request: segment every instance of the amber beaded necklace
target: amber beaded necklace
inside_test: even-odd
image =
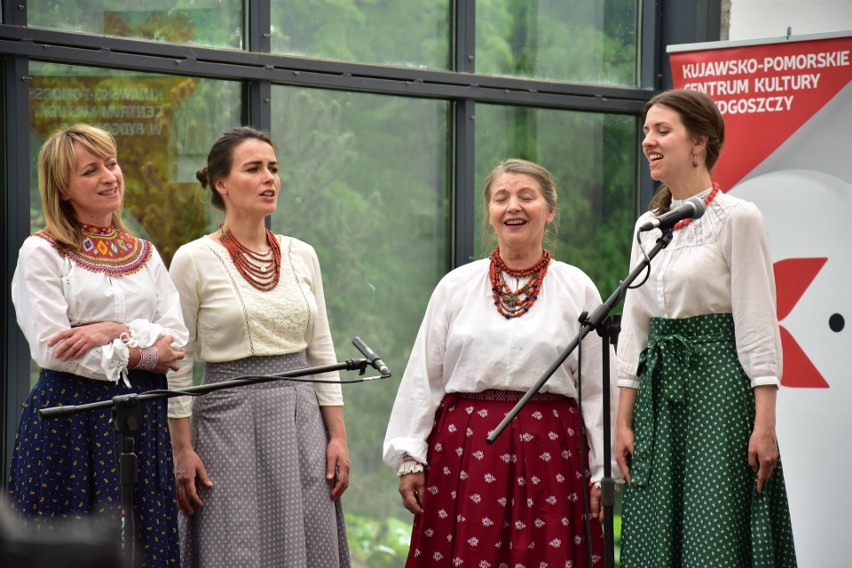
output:
[[[267,241],[270,247],[270,252],[263,254],[254,252],[240,243],[229,229],[220,226],[221,235],[218,240],[228,251],[238,271],[249,284],[261,291],[269,291],[277,286],[280,275],[280,248],[277,239],[271,231],[266,230]]]
[[[552,255],[544,248],[542,257],[533,267],[517,270],[509,269],[503,261],[497,248],[491,253],[489,273],[492,287],[494,303],[499,313],[507,319],[519,317],[527,313],[535,302],[537,298]],[[515,278],[530,278],[527,282],[515,291],[511,290],[505,280],[504,273]]]
[[[713,182],[713,188],[703,200],[705,206],[712,202],[720,190],[720,186],[715,182]],[[688,218],[680,221],[673,227],[672,231],[678,230],[684,227],[690,223],[695,219],[692,218]]]

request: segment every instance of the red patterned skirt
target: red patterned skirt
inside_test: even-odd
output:
[[[593,565],[603,565],[603,542],[600,523],[595,520],[585,524],[585,488],[588,482],[587,449],[581,450],[580,418],[576,400],[547,392],[536,394],[491,445],[486,439],[523,396],[524,392],[486,391],[481,393],[453,393],[445,396],[436,414],[436,421],[428,441],[426,492],[421,498],[423,513],[415,517],[410,549],[406,567],[545,568],[580,568],[589,566],[589,542]]]

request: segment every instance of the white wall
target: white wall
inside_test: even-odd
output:
[[[818,362],[824,375],[832,378],[831,389],[781,389],[778,402],[778,437],[785,469],[799,568],[843,568],[851,566],[848,543],[852,530],[852,494],[846,481],[852,462],[848,448],[851,418],[848,409],[852,400],[852,388],[848,388],[848,356],[841,347]],[[730,0],[728,39],[732,42],[784,38],[790,28],[792,37],[852,32],[852,0]],[[844,179],[847,185],[831,194],[846,203],[837,210],[848,217],[852,203],[852,168],[848,164],[848,152],[840,150],[852,124],[851,87],[846,87],[846,97],[839,96],[786,143],[796,151],[789,160],[811,155],[813,162],[799,166],[808,171],[808,181],[812,181],[823,167],[815,163],[825,157],[840,165],[845,173],[834,179]],[[803,296],[795,316],[843,312],[848,326],[852,323],[847,301],[841,309],[839,301],[846,295],[841,280],[835,280],[832,291],[819,293],[819,284],[814,281],[814,292]],[[814,361],[821,346],[813,346],[825,339],[848,342],[849,333],[827,333],[825,322],[821,320],[797,331],[800,343]],[[780,254],[778,258],[799,257],[839,257],[839,253],[829,253],[830,241],[817,222],[812,230],[798,230],[795,237],[820,254]],[[807,185],[798,183],[792,195],[808,192],[813,196],[791,198],[787,203],[820,201]],[[767,212],[777,200],[781,184],[775,184],[771,198],[763,202],[748,194],[739,196],[754,201]],[[774,250],[783,247],[783,238],[792,223],[770,232]],[[831,141],[820,149],[812,142],[796,143],[795,138],[816,131],[818,140]],[[783,219],[784,215],[767,215],[768,224]],[[797,166],[774,163],[777,171]],[[816,296],[819,305],[816,309],[806,302]],[[849,274],[851,265],[845,260],[840,267]],[[791,316],[784,324],[793,327],[798,320]],[[819,115],[831,116],[829,121],[819,122]],[[746,184],[741,184],[740,193],[747,190]],[[775,159],[783,154],[778,149]]]
[[[731,7],[730,16],[729,40],[747,40],[761,38],[776,38],[786,36],[789,26],[793,36],[852,30],[852,0],[730,0]]]

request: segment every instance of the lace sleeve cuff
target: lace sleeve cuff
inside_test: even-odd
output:
[[[130,386],[127,374],[127,368],[129,360],[129,346],[121,339],[116,339],[102,347],[102,356],[101,363],[108,380],[115,383],[121,378],[126,386]]]
[[[143,348],[152,346],[160,336],[164,335],[165,331],[163,327],[143,319],[136,319],[126,324],[129,330],[129,334],[123,334],[121,339],[130,347]]]

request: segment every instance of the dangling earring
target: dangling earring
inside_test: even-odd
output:
[[[693,168],[698,168],[699,166],[699,162],[696,156],[694,154],[692,164]]]

